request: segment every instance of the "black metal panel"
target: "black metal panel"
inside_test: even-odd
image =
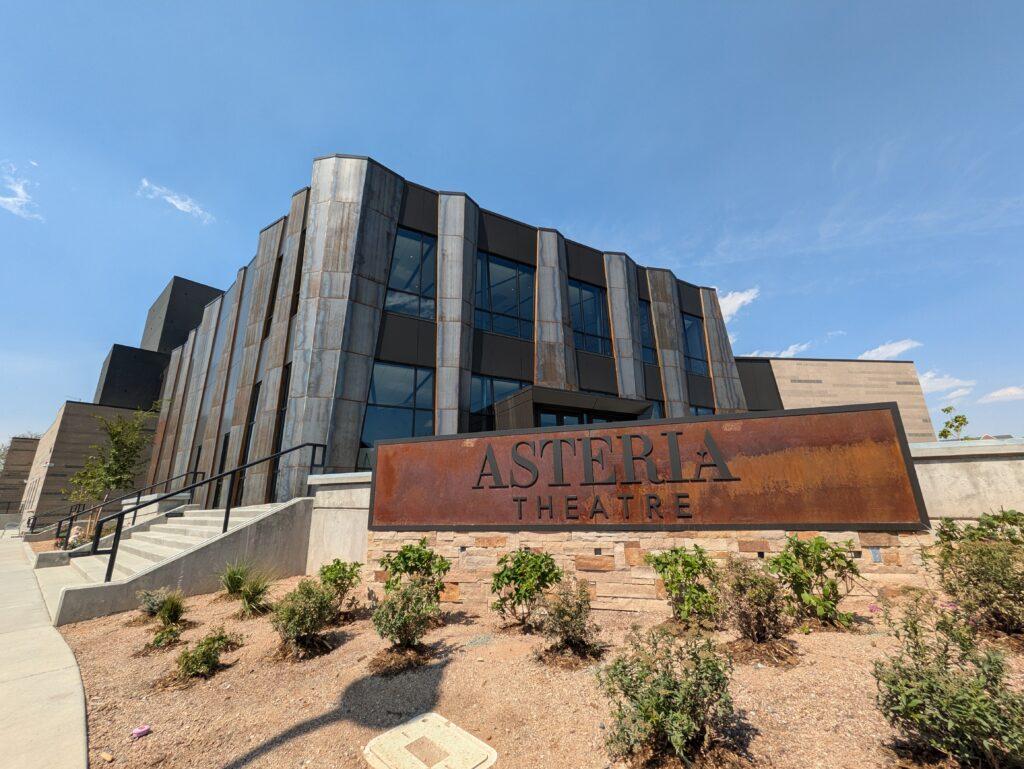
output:
[[[472,372],[484,375],[533,382],[533,346],[532,342],[487,332],[476,329],[473,336]]]
[[[479,220],[478,247],[483,250],[530,265],[536,265],[536,228],[481,209]]]
[[[404,188],[402,203],[399,218],[399,225],[432,235],[437,235],[438,211],[438,194],[432,190],[407,182]]]
[[[93,402],[100,405],[127,408],[149,409],[159,400],[164,376],[171,356],[167,353],[115,344],[104,361]]]
[[[409,316],[385,312],[382,319],[381,327],[376,358],[390,362],[429,367],[433,368],[436,364],[436,326],[432,322]]]
[[[746,358],[736,357],[736,363],[748,409],[752,411],[760,411],[781,410],[783,406],[770,360],[762,358]]]
[[[577,350],[576,355],[580,390],[596,391],[614,394],[618,393],[615,371],[614,359],[607,356],[598,355]]]
[[[603,253],[594,249],[566,239],[567,273],[569,277],[604,287],[606,282]]]
[[[644,374],[645,394],[648,399],[659,400],[664,400],[663,390],[659,367],[651,364],[644,364]]]
[[[695,286],[684,281],[677,281],[680,301],[682,311],[694,315],[703,317],[703,311],[699,287]]]
[[[142,349],[169,353],[173,349],[185,343],[190,331],[200,324],[205,306],[224,293],[216,288],[180,277],[174,276],[155,301],[148,312],[146,323],[140,345]]]
[[[690,405],[711,408],[715,407],[712,383],[709,377],[691,373],[687,373],[687,377],[688,397]]]
[[[637,288],[638,298],[642,300],[650,301],[650,295],[646,268],[638,266],[636,275],[637,279]]]

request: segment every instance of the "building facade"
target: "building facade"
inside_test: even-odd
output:
[[[18,516],[23,495],[28,477],[39,441],[39,437],[27,437],[17,436],[11,438],[3,468],[0,472],[0,515]]]
[[[604,251],[568,240],[555,230],[528,225],[481,208],[465,193],[435,191],[410,182],[369,158],[334,154],[314,160],[311,185],[293,194],[287,214],[261,231],[254,259],[238,271],[235,283],[205,306],[199,325],[170,354],[149,477],[152,482],[197,469],[211,475],[305,442],[326,444],[326,471],[337,472],[368,466],[372,445],[381,438],[451,434],[496,428],[502,414],[524,414],[521,402],[528,399],[534,424],[547,425],[746,411],[744,395],[715,290],[687,283],[665,269],[640,267],[627,254]],[[304,494],[308,453],[250,469],[238,501],[249,503]],[[495,409],[495,404],[518,393],[518,409]],[[223,502],[219,489],[211,489],[209,503]]]

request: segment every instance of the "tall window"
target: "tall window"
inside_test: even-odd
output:
[[[571,279],[568,282],[568,291],[575,345],[577,349],[605,355],[611,355],[611,342],[605,290],[598,286]]]
[[[434,435],[434,373],[432,369],[377,361],[374,363],[361,438],[358,465],[364,468],[369,467],[369,450],[375,446],[376,442],[383,439]]]
[[[684,351],[685,367],[688,372],[707,376],[709,372],[705,347],[703,321],[699,316],[683,313]]]
[[[713,415],[716,411],[712,408],[699,406],[690,406],[690,411],[693,416],[709,415]]]
[[[664,401],[653,399],[649,401],[651,404],[651,408],[650,419],[664,419],[665,417]]]
[[[533,306],[534,270],[532,266],[521,264],[481,251],[477,255],[476,267],[475,318],[474,323],[476,328],[526,339],[533,339]]]
[[[642,351],[642,359],[644,363],[653,364],[657,364],[657,357],[656,346],[653,329],[653,322],[651,305],[649,301],[640,299],[639,302],[639,310],[640,332]]]
[[[470,432],[486,431],[495,429],[495,418],[493,404],[531,384],[524,381],[491,377],[474,374],[471,381],[471,409],[469,427]]]
[[[385,303],[385,310],[433,320],[435,316],[436,250],[436,238],[400,228],[397,234]]]

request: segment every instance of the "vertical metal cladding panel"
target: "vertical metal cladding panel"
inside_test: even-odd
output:
[[[166,426],[156,481],[167,479],[174,475],[171,471],[178,446],[179,432],[184,405],[187,385],[192,365],[192,357],[197,331],[193,329],[189,334],[186,342],[181,349],[181,357],[177,379],[174,389]]]
[[[470,399],[473,329],[475,266],[479,211],[477,206],[467,195],[440,193],[438,204],[437,320],[435,380],[435,434],[454,434],[467,427]]]
[[[680,301],[675,277],[670,270],[646,268],[651,305],[653,326],[661,375],[666,415],[671,418],[689,415],[689,404],[684,362]]]
[[[160,461],[165,449],[167,428],[183,350],[182,346],[174,349],[171,353],[160,396],[160,407],[149,468],[146,480],[147,486],[155,483],[158,477]]]
[[[194,448],[199,438],[197,431],[202,401],[208,380],[209,365],[223,297],[219,297],[205,307],[200,324],[196,331],[191,370],[186,388],[176,453],[171,469],[171,477],[188,472]]]
[[[537,234],[537,258],[535,300],[535,337],[534,384],[576,391],[579,387],[574,342],[568,298],[567,269],[565,241],[561,234],[554,230],[538,229]]]
[[[289,401],[282,444],[290,447],[304,442],[329,443],[328,470],[351,470],[355,465],[362,421],[404,186],[403,180],[367,158],[332,156],[315,160],[308,204],[306,236],[298,312],[293,329],[292,360]],[[279,495],[286,497],[304,493],[309,457],[301,451],[282,458],[278,485]]]
[[[702,288],[701,292],[707,348],[713,384],[716,410],[721,413],[738,413],[748,411],[742,385],[716,291],[709,288]]]
[[[256,420],[253,430],[250,460],[270,455],[274,450],[274,440],[281,403],[281,379],[288,354],[290,315],[295,277],[301,261],[300,248],[309,193],[307,188],[292,196],[289,212],[284,224],[281,267],[275,296],[269,299],[273,302],[272,318],[267,336],[263,346],[261,366],[263,381]],[[274,490],[267,487],[273,467],[268,462],[252,468],[247,475],[243,503],[258,503],[274,498]]]
[[[635,263],[627,255],[620,253],[604,253],[604,259],[617,385],[619,397],[645,399],[643,363],[639,323],[640,315]]]

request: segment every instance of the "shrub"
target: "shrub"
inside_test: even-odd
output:
[[[376,630],[381,637],[391,642],[393,646],[406,649],[416,646],[439,615],[438,600],[434,585],[430,580],[418,579],[406,583],[388,593],[377,607],[372,616],[372,621]]]
[[[167,627],[180,624],[185,612],[184,595],[179,591],[171,591],[164,594],[156,613],[156,616],[162,626]]]
[[[302,579],[293,591],[289,593],[275,606],[271,620],[272,625],[282,638],[283,643],[300,656],[316,648],[320,641],[319,634],[334,620],[335,612],[333,594],[314,579]]]
[[[728,659],[718,654],[710,640],[702,637],[682,643],[665,632],[656,630],[641,635],[635,628],[628,641],[628,650],[598,673],[599,684],[611,701],[613,724],[606,739],[607,749],[617,759],[675,754],[687,763],[706,746],[712,732],[722,728],[734,710],[728,689],[731,669]]]
[[[505,619],[511,619],[523,625],[531,624],[533,613],[542,600],[545,591],[562,579],[563,573],[549,553],[535,552],[527,548],[520,548],[502,556],[498,563],[498,570],[493,574],[491,592],[498,596],[491,607]]]
[[[272,608],[267,596],[271,582],[270,578],[264,574],[254,573],[248,575],[242,584],[238,594],[241,603],[240,614],[244,617],[249,617],[266,614]]]
[[[331,563],[323,565],[319,571],[320,582],[333,593],[338,611],[343,610],[346,597],[360,582],[360,569],[362,564],[355,562],[345,562],[335,558]]]
[[[155,648],[161,648],[175,644],[180,638],[182,628],[180,624],[173,624],[171,625],[161,626],[155,633],[148,646]]]
[[[721,615],[720,574],[714,562],[700,546],[694,546],[692,552],[682,546],[657,554],[649,553],[645,558],[663,581],[675,619],[686,624],[714,625]]]
[[[791,600],[796,614],[801,617],[815,617],[821,622],[829,625],[847,627],[852,623],[853,617],[852,613],[838,611],[838,604],[852,587],[854,579],[859,576],[859,571],[852,557],[852,541],[841,544],[831,543],[821,536],[806,540],[798,539],[795,535],[788,538],[783,551],[769,560],[768,568],[791,593]]]
[[[956,616],[919,599],[909,605],[898,623],[887,617],[891,631],[901,645],[890,657],[875,662],[873,674],[878,686],[877,704],[889,722],[919,749],[929,749],[953,757],[966,766],[998,767],[1024,766],[1024,696],[1010,691],[1005,684],[1005,668],[1002,656],[994,651],[980,651],[969,628]]]
[[[439,601],[443,587],[443,577],[451,569],[451,562],[428,547],[426,537],[414,545],[405,544],[394,554],[389,553],[379,560],[380,566],[388,575],[385,585],[386,592],[396,591],[409,581],[416,581],[430,585],[434,593],[434,600]]]
[[[956,522],[947,518],[941,519],[936,530],[936,537],[940,546],[962,541],[1007,541],[1024,546],[1024,513],[1014,510],[1001,509],[998,513],[981,515],[976,523],[958,526]]]
[[[236,562],[226,565],[224,571],[219,575],[221,583],[229,597],[239,598],[243,586],[250,577],[252,570],[251,566],[244,562]]]
[[[178,673],[180,678],[185,679],[196,677],[208,678],[214,674],[220,665],[220,657],[221,653],[237,648],[242,644],[239,636],[227,634],[223,627],[218,627],[197,642],[194,647],[183,650],[177,658]]]
[[[156,617],[161,605],[166,597],[168,592],[166,588],[161,588],[156,590],[143,590],[136,593],[140,603],[139,607],[139,611],[143,614],[149,617]]]
[[[755,643],[766,643],[783,637],[788,627],[785,596],[780,583],[762,568],[756,568],[746,560],[730,559],[727,568],[727,583],[730,610],[741,636]]]
[[[545,610],[542,625],[543,634],[552,641],[554,650],[565,650],[581,656],[592,656],[598,650],[597,635],[597,627],[591,620],[591,609],[588,585],[582,581],[573,578],[559,583],[545,601]]]

